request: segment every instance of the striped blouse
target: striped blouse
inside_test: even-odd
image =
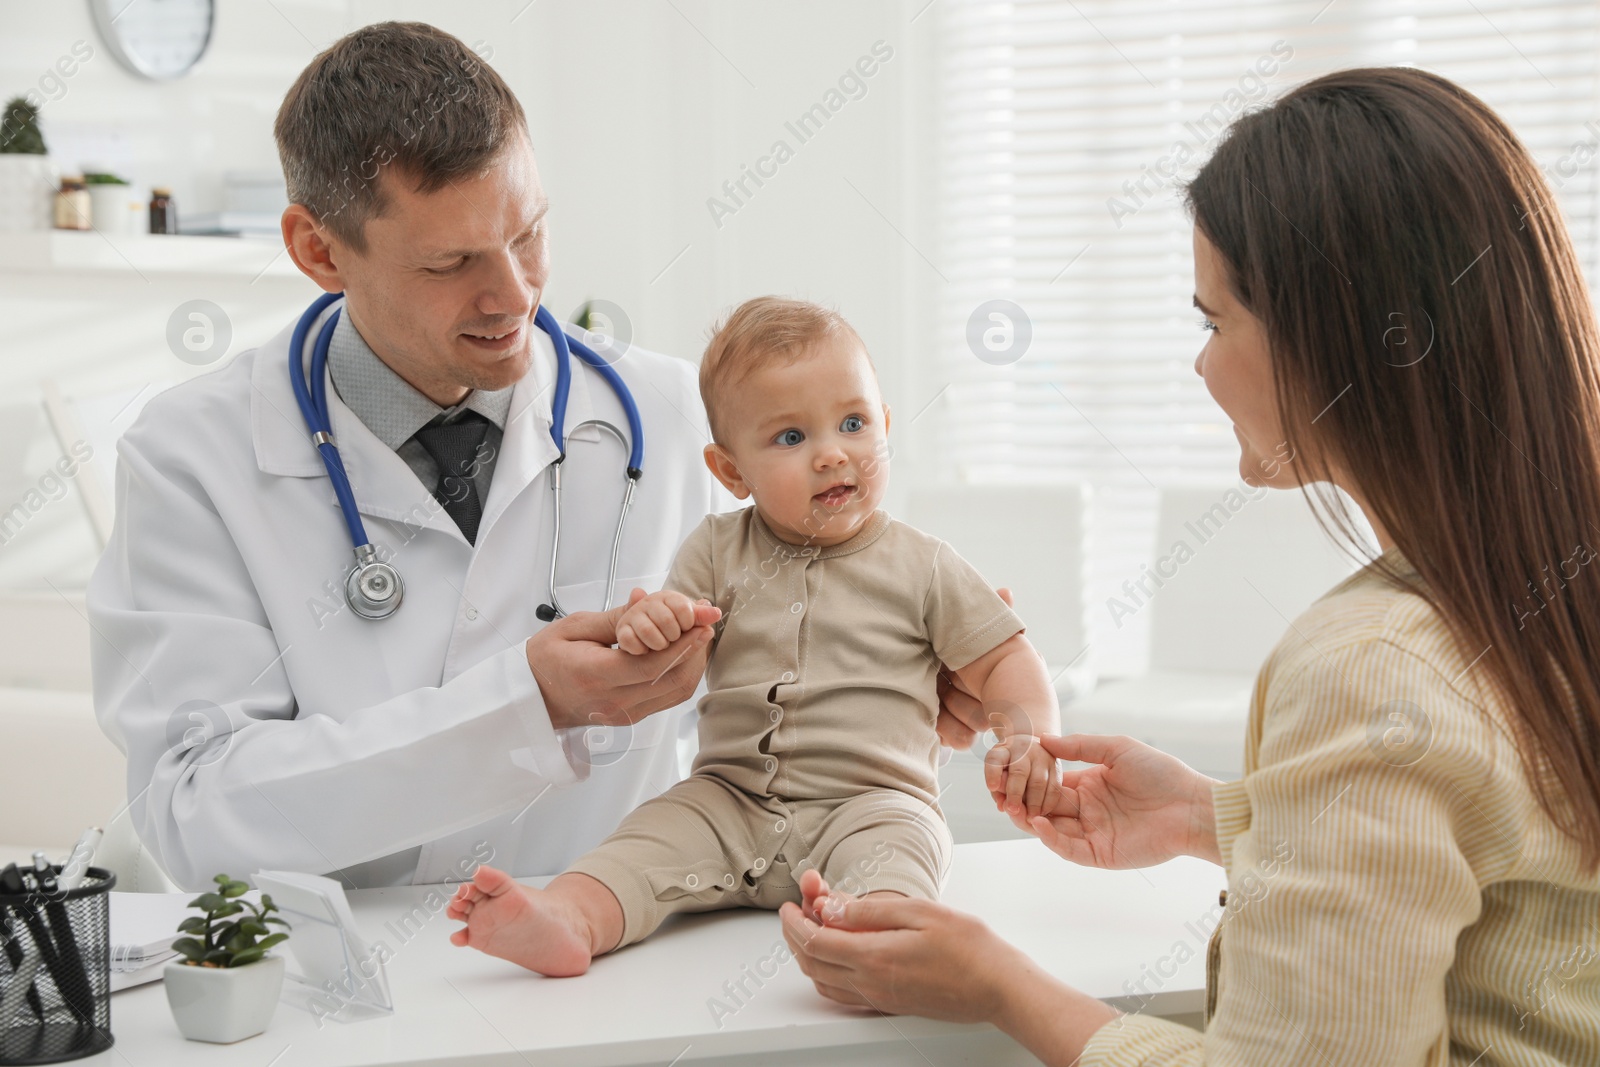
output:
[[[1600,1065],[1600,874],[1584,874],[1575,842],[1561,834],[1539,807],[1510,736],[1505,706],[1452,641],[1442,618],[1416,594],[1395,589],[1371,565],[1333,589],[1297,619],[1265,664],[1253,693],[1242,780],[1214,786],[1216,832],[1230,887],[1210,948],[1206,1033],[1137,1013],[1121,1016],[1092,1035],[1080,1067],[1107,1065],[1294,1065],[1303,1067]],[[1414,574],[1406,560],[1392,549],[1384,558]]]

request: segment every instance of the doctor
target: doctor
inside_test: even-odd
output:
[[[635,348],[603,350],[635,399],[645,448],[631,513],[611,564],[629,451],[598,419],[632,442],[628,412],[598,372],[573,355],[565,413],[564,510],[553,592],[571,616],[545,625],[537,610],[551,599],[554,343],[534,320],[549,272],[547,208],[519,103],[498,75],[454,37],[419,23],[384,23],[357,30],[314,59],[287,94],[274,127],[292,202],[281,222],[289,256],[323,291],[345,294],[308,323],[314,340],[337,312],[327,343],[326,412],[367,538],[404,579],[400,607],[384,618],[365,618],[345,596],[353,539],[290,378],[308,373],[314,341],[291,350],[292,322],[263,346],[153,399],[119,443],[115,531],[88,589],[96,705],[103,729],[128,755],[130,814],[141,838],[179,885],[196,890],[223,870],[240,877],[268,867],[327,873],[357,887],[461,880],[486,860],[523,875],[555,872],[600,840],[629,810],[679,778],[675,740],[703,666],[711,627],[698,624],[662,653],[636,658],[611,648],[615,617],[634,589],[657,590],[679,543],[707,512],[730,506],[700,460],[706,432],[692,365]]]

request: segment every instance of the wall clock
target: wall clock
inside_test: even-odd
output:
[[[204,54],[211,40],[215,18],[215,0],[89,0],[96,26],[104,42],[120,63],[136,75],[158,81],[175,79],[190,71]]]

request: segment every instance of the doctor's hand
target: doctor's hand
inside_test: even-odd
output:
[[[1222,863],[1216,839],[1211,787],[1216,783],[1174,757],[1128,737],[1077,734],[1040,737],[1041,746],[1054,758],[1087,762],[1093,765],[1061,772],[1060,789],[1052,808],[1036,818],[1008,811],[1014,824],[1038,837],[1053,852],[1079,865],[1111,869],[1138,868],[1157,864],[1183,854]]]
[[[937,692],[941,708],[936,723],[936,730],[942,744],[951,748],[964,750],[970,747],[978,734],[989,729],[992,724],[980,701],[972,694],[962,687],[952,672],[941,666],[937,679]],[[1000,588],[995,591],[1008,606],[1014,606],[1014,599],[1009,588]]]
[[[621,617],[648,595],[637,587],[630,595],[629,603],[603,612],[576,612],[550,623],[528,639],[524,650],[555,728],[632,725],[654,713],[681,704],[692,695],[704,671],[718,609],[710,605],[696,605],[693,625],[664,648],[636,656],[613,647]]]

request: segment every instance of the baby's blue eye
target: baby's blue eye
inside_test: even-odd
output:
[[[858,432],[865,427],[865,421],[858,415],[846,416],[840,427],[843,432],[850,433]]]
[[[804,440],[804,436],[802,432],[796,429],[789,429],[780,433],[775,439],[776,443],[788,446],[792,446],[797,445]]]

